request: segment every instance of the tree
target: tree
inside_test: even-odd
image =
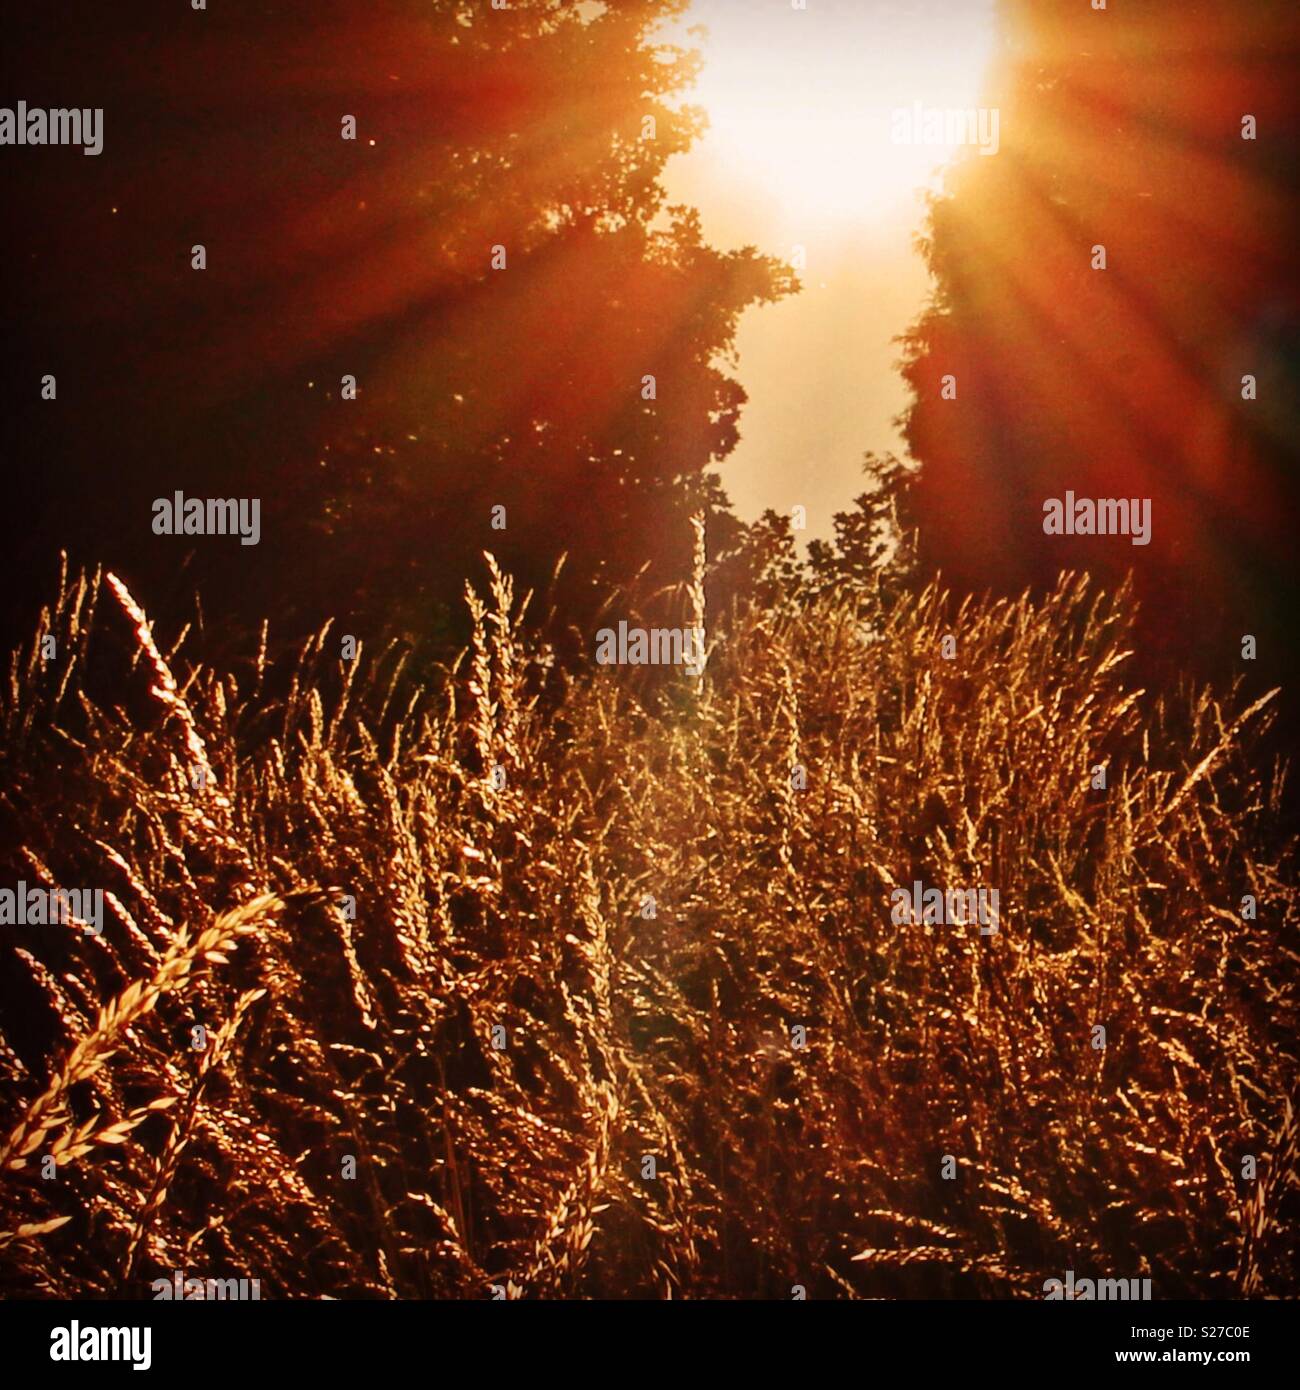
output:
[[[988,99],[1000,108],[1001,148],[994,158],[973,153],[959,163],[931,211],[921,246],[936,280],[933,301],[904,340],[903,373],[913,393],[904,434],[921,468],[915,496],[922,562],[964,589],[1046,587],[1060,568],[1088,569],[1112,587],[1132,567],[1143,610],[1139,654],[1199,660],[1239,672],[1240,634],[1261,633],[1260,679],[1273,682],[1297,670],[1284,616],[1298,598],[1292,553],[1299,514],[1295,446],[1297,302],[1290,267],[1297,104],[1294,85],[1275,57],[1285,50],[1289,7],[1265,4],[1231,12],[1198,0],[1095,11],[1085,4],[1016,2],[1002,6],[1006,45]],[[1068,491],[1079,497],[1151,499],[1151,538],[1045,535],[1044,502]],[[1257,139],[1242,139],[1245,113],[1258,116]],[[1257,399],[1243,400],[1243,376],[1258,381]],[[944,378],[954,378],[956,399],[944,398]]]
[[[689,571],[692,480],[733,448],[744,393],[727,369],[740,311],[795,288],[790,272],[748,249],[724,254],[704,244],[693,212],[663,206],[662,166],[698,134],[702,114],[683,102],[699,58],[655,36],[686,0],[514,0],[506,10],[464,0],[303,1],[241,11],[74,4],[54,16],[25,12],[6,35],[11,62],[54,72],[50,99],[105,108],[105,153],[96,159],[32,150],[30,195],[4,232],[17,408],[5,425],[30,493],[28,515],[11,532],[21,558],[44,573],[51,529],[79,558],[118,565],[161,613],[197,585],[209,607],[305,628],[330,611],[371,626],[397,618],[420,631],[460,608],[459,593],[489,549],[527,585],[543,582],[566,551],[562,597],[578,618],[602,587],[647,567],[663,582]],[[260,498],[263,535],[258,546],[151,534],[151,503],[180,489],[188,495]],[[46,364],[60,376],[58,408],[41,410],[32,375]],[[31,511],[58,520],[58,527],[30,527]]]

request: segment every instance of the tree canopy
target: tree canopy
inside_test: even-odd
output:
[[[1244,8],[1166,0],[1104,13],[1081,3],[1004,3],[1005,46],[987,97],[1001,112],[1001,152],[964,158],[933,203],[922,246],[935,280],[934,300],[904,341],[903,370],[914,396],[904,421],[907,444],[921,466],[914,497],[922,559],[960,588],[1006,590],[1049,585],[1060,568],[1087,569],[1112,587],[1131,567],[1144,608],[1142,647],[1223,660],[1244,634],[1258,634],[1268,680],[1283,675],[1287,623],[1297,598],[1291,552],[1300,511],[1295,462],[1298,306],[1290,267],[1298,103],[1287,59],[1294,40],[1294,7],[1265,3]],[[1070,490],[1082,498],[1151,498],[1151,540],[1045,535],[1043,503]],[[944,377],[955,377],[955,399],[944,397]]]
[[[105,152],[92,160],[64,150],[27,151],[33,191],[5,231],[14,410],[7,447],[32,511],[53,519],[77,558],[118,565],[160,605],[197,585],[208,604],[310,625],[329,612],[428,627],[451,608],[485,548],[527,584],[543,583],[565,551],[564,599],[579,616],[600,587],[645,570],[662,582],[680,579],[692,553],[688,515],[704,496],[725,505],[703,470],[733,449],[744,392],[728,369],[740,311],[793,289],[792,273],[750,249],[723,253],[705,244],[693,210],[664,206],[663,163],[698,135],[703,115],[687,103],[697,56],[659,35],[686,0],[622,0],[615,6],[514,0],[507,10],[455,0],[387,0],[367,6],[313,2],[205,11],[77,4],[18,19],[8,40],[15,67],[59,38],[64,60],[48,101],[105,108]],[[204,540],[179,576],[187,539],[151,533],[151,502],[178,489],[192,495],[261,497],[263,536],[257,548]],[[32,565],[49,567],[23,519],[10,518],[12,542]],[[39,400],[39,377],[56,375],[57,401]]]

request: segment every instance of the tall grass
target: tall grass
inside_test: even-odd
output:
[[[148,1281],[173,1271],[257,1279],[271,1297],[705,1296],[1040,1296],[1045,1278],[1150,1276],[1155,1297],[1296,1294],[1296,851],[1278,832],[1281,779],[1260,775],[1255,747],[1271,708],[1200,690],[1160,698],[1125,686],[1128,596],[1097,598],[1072,579],[1043,601],[953,605],[933,587],[871,614],[842,594],[732,617],[693,696],[607,667],[564,679],[526,631],[509,581],[492,567],[483,597],[470,593],[474,643],[443,681],[415,684],[398,645],[345,662],[329,629],[291,654],[216,671],[185,655],[193,633],[165,646],[122,583],[97,576],[63,584],[1,702],[0,882],[106,888],[103,936],[69,925],[1,927],[0,1288],[9,1295],[149,1295]],[[892,924],[889,890],[914,882],[999,888],[1000,930]]]

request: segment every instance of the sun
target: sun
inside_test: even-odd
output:
[[[874,220],[907,209],[956,151],[954,142],[898,141],[895,113],[901,110],[970,110],[976,108],[996,41],[994,0],[948,0],[944,3],[810,3],[808,9],[739,6],[731,0],[695,0],[684,23],[705,26],[688,41],[701,47],[705,65],[689,100],[705,108],[710,128],[692,152],[681,158],[675,177],[690,185],[701,179],[750,197],[781,225],[813,220],[826,230]]]

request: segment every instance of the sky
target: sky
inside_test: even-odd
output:
[[[670,200],[699,208],[706,241],[723,248],[750,245],[788,262],[802,245],[806,259],[800,295],[747,312],[738,330],[739,377],[750,398],[742,416],[740,444],[719,469],[725,487],[742,518],[804,505],[809,529],[800,539],[830,534],[831,517],[862,492],[864,452],[902,451],[895,419],[906,403],[894,342],[927,300],[928,275],[911,242],[923,218],[922,188],[953,152],[952,147],[893,143],[891,116],[895,109],[976,107],[996,40],[992,0],[810,0],[799,10],[787,0],[695,0],[680,28],[704,25],[709,32],[682,40],[704,52],[705,67],[691,100],[709,114],[710,129],[692,150],[669,161],[664,179]]]

